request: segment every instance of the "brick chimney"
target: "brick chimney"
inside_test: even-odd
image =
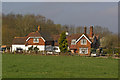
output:
[[[93,37],[93,26],[90,26],[90,37]]]
[[[86,34],[86,29],[87,29],[85,25],[84,27],[84,34]]]

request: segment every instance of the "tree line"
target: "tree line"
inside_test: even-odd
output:
[[[41,32],[47,32],[47,33],[52,35],[53,34],[58,34],[60,33],[61,25],[54,24],[54,22],[52,20],[48,19],[45,17],[41,15],[38,15],[36,16],[32,14],[20,15],[22,14],[14,14],[10,13],[12,14],[6,14],[8,15],[3,14],[2,17],[2,38],[3,36],[2,40],[2,44],[11,44],[13,39],[15,36],[22,37],[27,36],[29,33],[37,30],[37,26],[40,25]]]
[[[4,14],[3,12],[2,17],[2,44],[5,45],[10,45],[12,44],[12,40],[13,40],[15,36],[18,37],[23,37],[28,35],[29,33],[37,30],[37,26],[40,25],[41,32],[47,32],[47,34],[56,35],[60,34],[61,32],[68,31],[70,36],[71,33],[72,34],[79,33],[83,33],[84,31],[84,26],[66,25],[68,24],[63,25],[59,24],[55,24],[52,20],[45,17],[45,16],[38,14],[40,15],[28,14],[23,15],[21,14],[12,14],[14,13]],[[118,45],[118,35],[111,32],[109,30],[107,27],[104,27],[96,25],[95,27],[94,25],[94,33],[99,35],[101,39],[102,38],[105,37],[104,44],[104,46],[109,47],[114,47]],[[87,32],[89,35],[89,28],[88,26]]]

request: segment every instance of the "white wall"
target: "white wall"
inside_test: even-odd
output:
[[[17,48],[22,48],[24,50],[29,50],[27,49],[33,45],[31,45],[26,46],[24,45],[12,45],[12,52],[16,51]],[[44,51],[45,49],[45,45],[34,45],[32,46],[35,47],[37,46],[39,49],[39,51]]]
[[[23,50],[27,50],[26,49],[25,45],[12,45],[12,52],[16,51],[17,48],[22,48]]]

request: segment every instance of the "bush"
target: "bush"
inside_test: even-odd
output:
[[[112,56],[114,54],[118,54],[119,52],[119,50],[115,48],[110,48],[112,49],[103,49],[103,53],[105,54],[109,54],[109,56]]]
[[[28,48],[28,51],[38,53],[39,48],[36,47],[38,46],[34,47],[33,48],[33,44],[32,46]]]
[[[39,48],[36,47],[38,46],[34,47],[35,54],[36,53],[38,53]]]
[[[96,53],[96,49],[92,48],[90,49],[90,53]]]
[[[27,49],[29,50],[27,51],[31,51],[29,52],[33,51],[33,45]]]
[[[111,54],[112,52],[112,50],[110,49],[103,49],[103,53],[106,54]]]

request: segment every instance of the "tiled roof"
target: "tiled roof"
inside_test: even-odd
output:
[[[67,37],[67,38],[72,39],[77,39],[83,34],[76,33],[78,34],[72,34]]]
[[[81,38],[79,37],[83,35],[78,33],[76,34],[72,34],[68,36],[67,35],[68,46],[71,46],[71,41],[72,39],[76,39],[77,40],[79,38]],[[52,36],[54,41],[54,45],[57,46],[59,45],[58,42],[60,35],[54,35]],[[86,34],[86,37],[90,40],[92,39],[89,39],[89,34]],[[73,47],[73,46],[72,45],[72,47]]]
[[[42,37],[47,41],[53,41],[54,39],[54,45],[57,46],[59,45],[58,42],[60,35],[52,35],[52,36],[46,32],[41,32],[35,31],[37,32],[31,32],[30,35],[29,33],[27,37],[15,37],[13,41],[13,44],[25,44],[27,38],[30,37]],[[79,37],[83,35],[79,33],[75,34],[72,34],[68,36],[67,35],[68,46],[71,46],[71,41],[72,39],[76,39],[77,40],[79,38],[81,38]],[[89,40],[93,42],[93,39],[89,38],[89,34],[85,34],[85,35]],[[97,36],[97,40],[99,36],[97,34],[96,38]]]
[[[53,41],[52,37],[51,36],[51,35],[46,32],[42,33],[44,32],[40,32],[36,31],[37,32],[32,32],[29,34],[28,34],[27,38],[30,37],[42,37],[47,41]]]
[[[15,37],[13,40],[12,44],[25,44],[26,40],[26,37]]]
[[[27,38],[30,37],[41,37],[40,33],[38,32],[32,32],[28,34]]]
[[[42,33],[42,32],[35,31],[37,32],[33,32],[29,33],[26,37],[15,37],[12,43],[13,44],[25,44],[27,38],[28,39],[30,37],[42,37],[47,41],[53,41],[52,37],[50,36],[51,35],[46,32]]]
[[[68,36],[67,35],[68,46],[72,45],[71,44],[71,40],[73,39],[77,39],[76,40],[83,34],[72,34]]]
[[[47,41],[53,41],[53,39],[51,35],[52,34],[50,34],[47,32],[39,32],[42,37]]]

